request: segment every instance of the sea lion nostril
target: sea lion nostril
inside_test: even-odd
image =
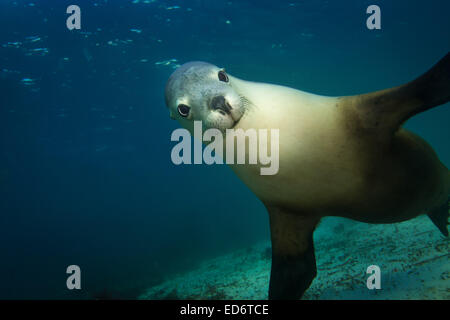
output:
[[[222,96],[215,96],[211,101],[210,105],[211,109],[216,110],[220,110],[226,113],[229,113],[231,109],[231,107],[224,97]]]
[[[211,101],[211,107],[214,109],[216,109],[220,106],[224,104],[225,104],[225,98],[222,96],[215,96]]]

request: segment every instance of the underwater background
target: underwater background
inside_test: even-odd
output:
[[[193,60],[206,61],[227,69],[229,73],[242,79],[280,84],[323,95],[348,95],[378,90],[406,83],[426,71],[450,50],[450,5],[449,1],[373,0],[288,0],[266,1],[179,0],[17,1],[0,0],[0,299],[56,299],[137,298],[148,288],[159,284],[177,274],[194,269],[203,261],[242,250],[269,240],[268,216],[262,204],[227,167],[202,165],[178,166],[172,164],[170,134],[180,125],[170,119],[164,100],[164,87],[167,79],[178,65]],[[421,114],[408,121],[405,126],[427,139],[446,166],[450,167],[450,109],[448,104]],[[330,218],[322,223],[317,231],[339,241],[344,251],[347,244],[344,229],[354,227],[349,220]],[[66,268],[74,263],[82,269],[82,290],[69,291],[66,287]],[[368,30],[366,9],[371,3],[381,7],[382,30]],[[71,3],[81,7],[81,30],[68,31],[66,9]],[[367,225],[367,233],[374,229],[382,237],[384,228]]]

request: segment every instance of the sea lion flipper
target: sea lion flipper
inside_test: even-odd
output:
[[[361,121],[360,125],[367,128],[376,128],[380,129],[385,128],[391,132],[395,131],[404,121],[417,114],[450,101],[450,53],[446,53],[448,54],[443,58],[428,71],[416,79],[410,82],[400,86],[371,93],[345,97],[341,97],[339,104],[350,108],[358,115],[357,118]]]
[[[276,300],[300,299],[316,275],[316,265],[313,242],[313,231],[318,222],[317,218],[314,219],[306,218],[286,212],[277,208],[268,207],[271,228],[272,250],[272,261],[271,274],[269,288],[269,299]]]
[[[427,214],[430,219],[436,226],[441,232],[444,236],[448,237],[449,233],[447,227],[449,224],[448,220],[450,215],[449,212],[450,200],[450,196],[449,199],[441,206],[431,211],[431,212]]]

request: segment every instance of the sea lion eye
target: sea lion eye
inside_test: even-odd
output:
[[[228,82],[229,80],[228,76],[226,75],[225,71],[222,70],[218,72],[218,77],[220,81],[224,82]]]
[[[179,104],[177,109],[178,109],[179,114],[183,117],[187,117],[188,116],[190,111],[190,107],[184,104]]]

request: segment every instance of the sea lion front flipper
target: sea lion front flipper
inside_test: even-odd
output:
[[[359,126],[370,129],[370,128],[385,129],[391,133],[397,130],[402,123],[411,117],[417,114],[450,101],[450,53],[446,53],[448,54],[443,58],[426,73],[414,80],[406,84],[396,87],[375,92],[360,95],[340,97],[337,105],[352,111],[350,113],[357,116],[352,119],[358,121]]]
[[[296,215],[274,207],[267,207],[269,212],[272,244],[272,263],[269,290],[269,299],[274,300],[281,300],[300,299],[316,275],[316,265],[313,242],[313,232],[318,222],[318,218],[309,218],[302,216]]]
[[[428,216],[433,223],[434,223],[444,236],[448,237],[449,233],[447,227],[449,224],[448,220],[449,218],[450,196],[449,199],[441,206],[433,210],[429,213],[428,212]]]

